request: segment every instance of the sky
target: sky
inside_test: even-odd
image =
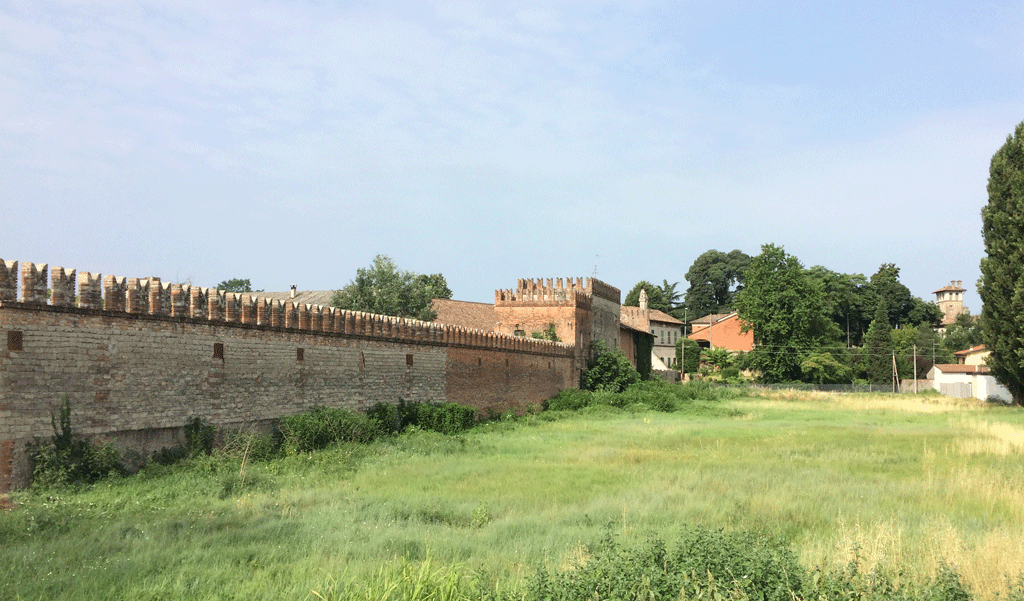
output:
[[[257,290],[336,290],[382,253],[407,271],[444,274],[456,299],[492,303],[495,289],[515,288],[517,278],[596,277],[627,292],[639,281],[681,283],[695,258],[710,249],[758,254],[763,243],[779,245],[806,265],[869,276],[885,263],[894,263],[913,294],[927,300],[952,280],[962,280],[971,313],[981,311],[976,286],[983,249],[981,223],[990,159],[1024,116],[1024,2],[671,1],[258,1],[0,1],[0,258],[107,274],[210,286],[231,278],[248,278]]]

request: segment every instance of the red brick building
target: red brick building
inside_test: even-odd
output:
[[[688,338],[697,341],[702,348],[723,348],[733,352],[747,352],[753,349],[754,339],[752,330],[742,332],[743,324],[736,312],[726,314],[712,314],[691,322],[692,330]]]

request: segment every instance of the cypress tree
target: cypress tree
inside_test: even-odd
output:
[[[873,320],[869,327],[864,340],[866,353],[865,364],[867,380],[873,384],[881,384],[892,383],[892,352],[893,348],[892,329],[888,319],[887,305],[883,302],[878,302]]]
[[[981,315],[982,338],[991,354],[987,360],[993,374],[1010,392],[1015,404],[1024,405],[1024,122],[1016,126],[1015,131],[992,157],[988,185],[989,202],[982,210],[982,231],[986,255],[981,261],[981,278],[979,282],[979,294],[983,303]]]

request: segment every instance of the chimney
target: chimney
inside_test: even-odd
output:
[[[290,298],[294,299],[296,297],[297,291],[297,286],[294,284],[292,284],[290,290]]]
[[[957,286],[958,288],[962,288],[962,280],[957,280]]]

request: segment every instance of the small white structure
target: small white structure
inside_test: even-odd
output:
[[[981,365],[949,364],[937,364],[930,370],[928,377],[934,382],[933,387],[943,395],[958,398],[977,398],[983,400],[995,398],[1007,403],[1012,402],[1012,397],[1008,389],[997,382],[987,366]]]

